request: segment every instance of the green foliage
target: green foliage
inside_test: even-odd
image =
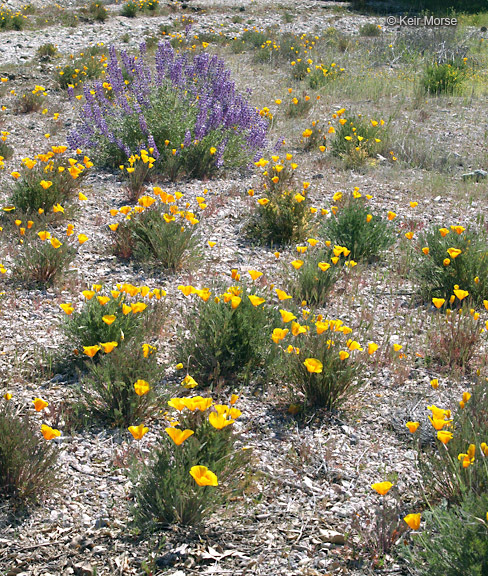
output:
[[[12,157],[14,152],[14,148],[7,144],[6,141],[6,136],[2,136],[0,139],[0,159],[2,164],[4,160],[8,160]]]
[[[42,161],[37,157],[35,166],[30,169],[24,164],[19,170],[20,176],[15,181],[9,201],[20,212],[29,217],[34,216],[41,208],[46,213],[51,213],[54,205],[59,204],[64,207],[65,203],[72,199],[73,195],[83,180],[85,168],[83,164],[77,163],[74,168],[70,166],[68,159],[59,155],[53,155],[46,162]],[[47,187],[42,187],[42,181],[52,183]]]
[[[22,95],[23,96],[19,96],[14,105],[14,110],[16,114],[27,114],[41,110],[43,108],[45,100],[45,93],[32,91]]]
[[[368,223],[367,219],[369,211],[363,198],[356,198],[348,196],[338,203],[339,207],[336,214],[331,216],[327,221],[323,229],[323,234],[334,244],[346,247],[350,251],[349,258],[355,261],[371,262],[378,258],[382,252],[388,249],[394,242],[395,238],[393,230],[386,220],[374,214]]]
[[[309,248],[303,257],[304,264],[297,270],[290,279],[289,284],[289,290],[294,297],[300,302],[304,300],[311,306],[323,306],[326,302],[331,289],[339,278],[341,267],[330,262],[330,258],[332,254],[330,250],[326,250],[319,248],[314,250]],[[322,270],[319,266],[319,262],[324,269],[328,265],[328,269]]]
[[[197,409],[192,412],[184,408],[177,416],[181,430],[190,429],[195,432],[178,447],[164,432],[157,448],[153,453],[151,463],[138,470],[138,481],[135,495],[136,503],[134,510],[135,522],[143,531],[154,531],[175,523],[194,526],[200,524],[204,518],[214,512],[236,492],[242,482],[242,474],[249,461],[248,453],[235,447],[238,436],[232,432],[232,424],[220,429],[214,428],[208,421],[209,410],[201,411]],[[199,486],[189,472],[193,466],[205,466],[218,477],[218,486]]]
[[[151,207],[139,213],[132,214],[130,220],[124,220],[115,232],[114,252],[120,257],[124,258],[131,257],[147,266],[156,266],[172,271],[177,271],[185,267],[190,267],[196,260],[198,253],[199,234],[196,224],[192,224],[186,219],[184,210],[180,215],[173,216],[168,210],[162,213],[159,208]],[[166,221],[164,216],[174,219]]]
[[[429,499],[445,500],[451,504],[460,504],[466,496],[470,494],[480,496],[487,492],[488,486],[488,466],[486,457],[482,453],[482,444],[487,442],[488,432],[488,388],[486,382],[480,381],[471,388],[471,398],[468,393],[464,393],[462,402],[452,418],[452,427],[444,428],[453,432],[453,438],[444,446],[438,439],[434,447],[427,446],[419,450],[418,455],[419,466],[425,490]],[[468,454],[470,445],[474,446],[474,458],[467,467],[463,467],[463,458],[459,458],[460,454]]]
[[[103,292],[99,292],[95,295],[91,296],[92,291],[87,291],[85,296],[86,300],[79,311],[75,310],[71,315],[67,316],[66,320],[62,326],[63,331],[69,339],[70,347],[77,349],[79,355],[83,356],[83,348],[109,342],[117,342],[121,348],[142,344],[144,338],[149,337],[150,333],[149,327],[154,326],[151,316],[157,311],[158,305],[154,304],[150,305],[143,301],[138,292],[132,292],[133,296],[130,296],[131,291],[128,287],[126,291],[116,291],[110,296],[105,296]],[[108,325],[102,317],[116,315],[115,321]],[[137,312],[136,304],[142,308],[146,305],[143,310]],[[102,304],[104,298],[109,297],[109,302]]]
[[[45,61],[49,61],[56,56],[58,51],[56,46],[52,43],[47,43],[38,47],[36,51],[36,57],[41,60]]]
[[[438,576],[457,576],[461,575],[478,576],[486,576],[488,572],[488,526],[486,516],[488,508],[488,496],[484,494],[479,496],[468,495],[461,505],[452,507],[444,505],[439,505],[424,513],[425,526],[421,532],[412,535],[413,544],[411,548],[402,548],[401,553],[415,568],[417,573],[421,575]]]
[[[61,89],[66,90],[70,84],[77,88],[84,82],[88,80],[101,78],[104,69],[103,65],[105,58],[102,47],[96,45],[87,48],[76,56],[71,62],[63,66],[57,66],[54,73],[56,82]]]
[[[254,307],[248,296],[254,294],[254,290],[247,290],[243,285],[242,288],[230,288],[220,296],[218,302],[211,298],[206,302],[200,302],[187,315],[185,324],[186,336],[179,338],[175,355],[179,362],[183,363],[198,383],[203,386],[214,386],[223,382],[228,383],[237,380],[248,382],[251,376],[261,376],[271,370],[274,358],[272,343],[270,338],[271,328],[279,317],[276,310],[264,303]],[[239,292],[233,297],[241,300],[232,300],[233,292]]]
[[[417,263],[414,270],[414,275],[418,282],[418,295],[424,302],[430,302],[432,298],[443,298],[449,300],[456,285],[461,289],[469,292],[469,297],[474,304],[480,305],[484,299],[488,299],[488,242],[484,231],[473,229],[467,229],[458,235],[453,229],[443,237],[437,228],[433,228],[428,232],[422,235],[419,239],[420,247],[429,247],[428,255],[422,254]],[[454,258],[450,257],[447,250],[451,248],[460,249],[462,253]],[[448,265],[444,264],[445,260],[449,260]]]
[[[265,192],[262,199],[269,201],[264,204],[258,203],[246,227],[246,233],[253,242],[273,246],[279,246],[303,240],[310,231],[310,204],[305,190],[299,191],[290,162],[278,160],[263,176],[263,188]],[[277,166],[284,166],[281,171],[277,172]],[[272,178],[279,178],[275,183]]]
[[[154,352],[144,357],[142,346],[136,338],[126,345],[116,348],[108,354],[102,354],[97,363],[87,361],[87,372],[81,379],[80,401],[85,407],[90,416],[90,421],[97,420],[113,426],[124,427],[142,422],[153,416],[158,412],[160,398],[155,394],[154,386],[160,379],[161,369],[158,365]],[[135,393],[134,383],[138,380],[143,380],[149,383],[151,387],[148,393],[140,396]]]
[[[28,287],[38,287],[43,288],[60,282],[65,276],[68,271],[69,266],[76,256],[76,250],[69,242],[65,241],[57,248],[54,247],[50,240],[42,240],[32,231],[24,236],[22,244],[18,247],[14,262],[14,267],[13,271],[16,279]]]
[[[345,71],[334,64],[327,67],[322,64],[320,65],[316,65],[313,70],[309,73],[308,78],[308,82],[311,89],[317,90],[327,85],[341,76]]]
[[[100,22],[104,22],[108,17],[108,13],[104,5],[101,0],[93,0],[89,5],[87,9],[87,13],[90,18],[96,21]]]
[[[361,26],[360,25],[359,32],[360,36],[367,37],[376,37],[380,36],[381,32],[381,29],[376,24],[372,23],[367,23]]]
[[[122,7],[120,14],[125,17],[129,18],[133,18],[137,16],[138,8],[138,4],[139,3],[134,0],[129,0],[129,1],[125,3]]]
[[[421,86],[425,93],[434,95],[447,94],[452,95],[460,88],[465,76],[465,67],[454,62],[450,63],[436,63],[428,65],[425,69],[421,78]]]
[[[356,356],[358,352],[351,352],[349,347],[351,343],[343,333],[344,327],[340,321],[331,321],[325,320],[323,326],[324,330],[320,335],[312,323],[305,333],[293,335],[293,324],[285,339],[281,340],[282,356],[280,366],[283,381],[287,384],[293,394],[303,397],[310,408],[323,408],[330,410],[338,408],[357,387],[364,363]],[[309,358],[319,360],[323,365],[321,373],[309,372],[304,363]],[[342,360],[339,355],[340,351],[347,352],[349,356]]]
[[[23,504],[35,503],[50,495],[54,489],[60,485],[59,473],[57,464],[58,450],[41,437],[40,431],[35,431],[28,414],[20,415],[12,400],[6,401],[2,398],[0,402],[0,502],[8,498]]]
[[[474,317],[465,307],[446,314],[437,314],[427,337],[428,343],[425,358],[428,363],[433,362],[449,370],[460,370],[464,373],[469,370],[471,360],[478,349],[481,339],[482,322]]]
[[[288,118],[299,118],[307,116],[311,109],[313,104],[310,98],[304,92],[301,98],[295,98],[291,99],[287,108],[285,112]]]
[[[385,140],[387,136],[381,122],[375,125],[370,121],[359,115],[354,115],[347,112],[344,118],[346,122],[336,127],[336,133],[331,142],[331,152],[333,156],[342,158],[347,168],[355,168],[361,166],[370,158],[376,158],[377,154],[383,152],[387,146]]]
[[[23,29],[25,21],[22,14],[18,12],[13,12],[7,8],[2,4],[0,7],[0,31],[9,30],[14,30],[19,31]]]

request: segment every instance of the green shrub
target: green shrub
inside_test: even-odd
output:
[[[289,280],[289,290],[298,302],[305,300],[309,306],[323,306],[326,302],[331,289],[339,278],[341,267],[329,262],[332,255],[332,251],[321,248],[313,249],[308,249],[303,258],[303,264]]]
[[[141,197],[139,201],[142,209],[128,214],[129,218],[124,220],[115,232],[114,252],[120,257],[126,258],[131,257],[145,265],[161,267],[167,270],[176,271],[186,266],[190,267],[196,260],[198,253],[197,246],[200,240],[199,234],[196,225],[198,221],[193,212],[179,209],[175,202],[175,198],[162,192],[164,200],[144,208],[142,204],[150,202],[153,198],[146,196]],[[160,210],[163,203],[163,211]]]
[[[440,576],[458,576],[462,574],[473,576],[486,576],[488,572],[488,530],[486,514],[488,507],[488,498],[486,494],[478,496],[468,494],[460,506],[452,506],[440,505],[426,511],[423,516],[425,524],[422,531],[412,535],[413,545],[409,548],[404,547],[401,551],[402,556],[407,559],[419,575]]]
[[[3,161],[8,160],[12,157],[15,149],[6,143],[9,132],[2,130],[0,138],[0,162],[3,168]]]
[[[287,108],[286,109],[286,113],[287,117],[292,118],[297,118],[306,116],[312,108],[313,104],[309,96],[304,93],[302,98],[295,97],[291,99]]]
[[[376,24],[372,23],[368,23],[361,26],[360,25],[359,32],[360,36],[367,37],[377,37],[381,35],[381,29]]]
[[[48,61],[55,57],[58,51],[56,46],[52,43],[47,43],[38,47],[36,51],[36,57],[41,60]]]
[[[346,168],[355,168],[361,166],[370,158],[376,158],[377,154],[385,151],[387,144],[386,140],[387,135],[383,126],[384,122],[381,119],[380,122],[373,120],[368,121],[360,115],[355,115],[346,112],[344,118],[340,118],[339,126],[335,130],[335,136],[331,141],[331,152],[333,156],[339,157],[344,161]]]
[[[25,20],[21,12],[20,11],[14,12],[12,11],[3,4],[0,7],[0,30],[15,30],[19,31],[23,29]]]
[[[204,300],[200,301],[186,317],[185,328],[186,335],[178,340],[176,355],[177,361],[183,363],[201,386],[213,386],[238,380],[249,382],[251,375],[256,376],[265,374],[272,369],[273,359],[273,349],[270,337],[271,327],[277,318],[277,311],[264,303],[253,305],[250,298],[259,297],[252,291],[243,286],[232,286],[217,298],[210,298],[210,291],[204,290],[196,293]]]
[[[108,13],[105,7],[102,2],[102,0],[93,1],[89,4],[88,8],[88,12],[91,18],[92,18],[96,21],[103,22],[108,18]]]
[[[486,236],[481,230],[466,229],[462,227],[452,226],[450,230],[446,228],[433,228],[428,232],[420,236],[419,243],[424,252],[420,257],[414,269],[414,275],[419,284],[418,289],[419,297],[424,301],[429,302],[433,298],[442,298],[449,300],[456,285],[462,290],[468,291],[470,300],[475,304],[480,305],[484,299],[488,299],[488,244]],[[461,250],[460,254],[454,257],[452,249]],[[461,232],[456,234],[456,228]]]
[[[6,401],[1,397],[0,402],[0,503],[8,498],[21,504],[36,503],[49,496],[61,483],[57,464],[58,450],[42,437],[40,431],[35,431],[28,414],[20,415],[20,410],[15,408],[13,400]]]
[[[487,440],[488,432],[488,390],[486,382],[480,381],[471,388],[471,392],[464,392],[458,408],[452,416],[451,411],[434,406],[428,407],[432,414],[431,422],[436,423],[436,413],[441,427],[443,419],[448,422],[443,426],[443,430],[452,433],[452,438],[443,444],[437,436],[436,446],[426,445],[418,446],[418,459],[424,492],[429,501],[436,503],[444,500],[451,504],[460,505],[467,494],[478,496],[485,494],[488,487],[488,469],[486,461],[488,454]],[[431,423],[424,424],[431,428]]]
[[[336,66],[334,62],[328,67],[322,64],[315,66],[314,70],[309,73],[308,78],[308,82],[311,89],[317,90],[327,85],[338,78],[343,75],[344,69]]]
[[[110,296],[103,291],[101,285],[94,285],[92,290],[82,291],[85,301],[80,310],[71,311],[61,328],[70,341],[70,346],[81,358],[85,347],[97,347],[101,350],[99,343],[116,342],[120,348],[142,345],[143,341],[160,328],[157,316],[153,317],[159,310],[157,299],[166,294],[158,289],[151,291],[146,287],[136,287],[130,284],[124,283],[115,290],[109,292]],[[154,303],[150,305],[146,298],[151,299]],[[114,315],[116,320],[109,322]],[[107,322],[104,318],[109,317]]]
[[[104,54],[103,47],[96,45],[85,49],[72,59],[70,63],[63,66],[56,66],[55,79],[60,89],[66,90],[70,86],[78,87],[88,80],[100,78],[105,69],[103,65],[106,60],[106,56]]]
[[[33,90],[32,92],[28,92],[18,97],[14,105],[14,112],[17,114],[27,114],[41,110],[44,106],[45,99],[46,93],[42,91]]]
[[[437,364],[441,367],[450,371],[459,370],[463,373],[469,371],[471,360],[479,348],[482,332],[482,323],[480,319],[465,308],[461,308],[445,314],[437,314],[427,335],[427,345],[425,355],[426,364],[432,363]]]
[[[280,345],[282,354],[280,366],[282,381],[287,384],[291,392],[300,399],[304,398],[307,405],[314,408],[336,409],[350,396],[357,386],[364,363],[357,356],[360,346],[346,335],[351,331],[339,320],[319,320],[310,316],[305,326],[293,321],[284,328],[276,328],[273,332],[273,340]],[[319,371],[310,371],[304,363],[311,360],[310,369]]]
[[[76,248],[66,240],[61,241],[53,235],[43,241],[33,229],[27,230],[22,242],[19,246],[14,260],[14,276],[22,283],[28,287],[47,287],[60,282],[66,275],[70,266],[76,255]]]
[[[122,7],[120,14],[125,17],[129,18],[133,18],[137,16],[138,8],[138,4],[139,3],[134,0],[130,0],[130,1],[125,3]]]
[[[151,462],[135,472],[137,479],[134,514],[136,524],[144,531],[154,531],[175,523],[194,526],[200,524],[204,518],[214,512],[236,492],[242,482],[242,474],[245,470],[249,460],[248,453],[236,447],[238,437],[232,430],[232,424],[216,429],[208,419],[217,416],[216,410],[211,410],[208,406],[213,401],[197,397],[171,400],[179,409],[177,416],[179,426],[178,430],[190,430],[195,432],[177,446],[165,431],[159,441],[159,445],[153,453]],[[218,486],[210,485],[199,486],[189,472],[195,466],[204,466],[217,476]],[[237,418],[241,412],[230,406],[217,405],[226,421]],[[216,424],[221,425],[217,419]]]
[[[350,251],[349,258],[355,261],[372,262],[393,244],[395,240],[394,232],[391,226],[383,219],[377,215],[370,214],[363,197],[356,197],[349,195],[338,203],[338,210],[327,221],[323,229],[323,235],[333,243],[345,247]]]
[[[465,77],[465,71],[464,66],[454,63],[436,63],[426,67],[421,78],[421,86],[425,93],[434,95],[445,94],[453,95],[459,89]]]
[[[54,147],[59,153],[50,152],[36,155],[33,161],[28,158],[23,160],[23,164],[15,181],[9,201],[17,210],[30,218],[40,210],[47,214],[53,211],[53,206],[60,204],[64,210],[65,203],[72,199],[74,193],[81,183],[86,172],[86,167],[91,165],[87,157],[85,164],[77,162],[73,165],[70,164],[69,159],[63,156],[61,151],[65,151],[67,147]]]
[[[110,353],[103,354],[97,363],[88,361],[86,374],[82,377],[80,389],[80,401],[90,416],[91,421],[95,420],[108,423],[113,426],[124,427],[147,420],[159,411],[158,398],[154,386],[161,378],[161,371],[154,353],[148,353],[145,358],[142,346],[135,338],[129,343],[123,346],[114,348]],[[141,396],[136,393],[134,385],[138,380],[142,380],[150,384],[150,390]]]
[[[299,191],[290,161],[277,158],[271,167],[263,172],[263,184],[264,195],[258,202],[246,226],[246,232],[249,238],[255,243],[276,246],[302,241],[311,230],[310,219],[311,215],[309,201],[305,190]],[[257,163],[262,169],[266,167],[269,162],[263,159]]]

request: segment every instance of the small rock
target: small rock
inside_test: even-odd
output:
[[[339,532],[333,530],[325,529],[320,529],[319,532],[320,538],[322,542],[343,545],[345,544],[345,536]]]

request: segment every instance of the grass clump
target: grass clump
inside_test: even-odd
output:
[[[371,214],[363,197],[355,190],[353,194],[343,197],[341,192],[333,196],[337,204],[337,208],[328,220],[323,228],[323,234],[333,243],[347,248],[349,252],[347,256],[352,260],[360,262],[371,262],[378,259],[382,253],[390,247],[395,241],[394,231],[387,221],[379,216]]]
[[[456,576],[460,573],[481,576],[488,574],[488,530],[486,522],[486,511],[488,507],[488,497],[484,495],[478,497],[468,494],[460,506],[449,507],[444,504],[436,506],[424,513],[425,526],[421,532],[412,535],[412,545],[410,549],[404,548],[401,553],[417,571],[420,575],[443,576]]]
[[[159,308],[157,304],[159,299],[166,294],[159,289],[150,290],[147,286],[138,287],[127,283],[117,285],[117,289],[105,293],[101,285],[93,285],[92,290],[84,290],[82,294],[85,300],[80,310],[68,310],[68,316],[61,328],[68,338],[76,356],[88,355],[95,358],[98,352],[106,348],[100,343],[110,343],[121,348],[130,346],[142,345],[143,341],[159,328],[157,312]]]
[[[108,18],[108,14],[107,10],[104,5],[101,1],[93,1],[88,5],[87,12],[88,16],[95,21],[100,22],[104,22]]]
[[[31,216],[36,213],[48,213],[53,211],[55,205],[61,213],[64,209],[63,205],[72,198],[74,193],[82,181],[87,169],[93,165],[86,155],[83,162],[71,161],[63,155],[67,148],[63,146],[54,146],[52,151],[36,155],[34,159],[24,158],[20,170],[12,173],[15,181],[9,201],[17,210],[25,215]]]
[[[74,88],[78,88],[86,81],[100,78],[105,69],[103,65],[107,60],[102,46],[95,45],[87,48],[76,56],[67,64],[63,66],[57,66],[54,73],[54,77],[60,89],[65,90],[71,86]]]
[[[23,96],[19,96],[14,105],[14,110],[16,114],[27,114],[41,110],[44,106],[45,100],[47,93],[43,86],[36,86],[32,91],[22,95]]]
[[[294,170],[296,165],[291,162],[291,155],[287,155],[286,159],[281,159],[277,156],[272,157],[273,164],[268,168],[269,161],[261,159],[256,163],[263,171],[262,187],[264,192],[263,197],[257,200],[257,205],[246,226],[246,232],[249,238],[255,243],[276,246],[302,241],[310,230],[310,206],[306,191],[308,183],[304,184],[303,189],[299,189],[294,176]]]
[[[130,1],[123,4],[120,14],[125,17],[130,18],[134,18],[137,16],[138,8],[138,4],[139,3],[134,0],[130,0]]]
[[[27,414],[21,416],[20,411],[15,408],[13,400],[6,400],[8,393],[0,402],[0,501],[10,500],[15,505],[23,505],[37,503],[51,494],[53,490],[60,485],[59,472],[57,464],[58,451],[42,437],[40,431],[35,431],[31,420]]]
[[[359,27],[359,35],[365,37],[377,37],[381,35],[381,28],[377,25],[373,23],[367,23]]]
[[[118,427],[126,427],[135,423],[147,420],[158,412],[158,397],[155,391],[155,385],[161,378],[161,369],[156,360],[155,348],[147,345],[143,347],[136,338],[126,345],[120,347],[116,347],[108,353],[103,353],[98,362],[88,361],[86,374],[82,378],[80,388],[80,401],[90,416],[90,421],[94,420]],[[145,382],[149,386],[138,387],[134,384]]]
[[[198,397],[174,398],[168,403],[178,411],[175,415],[178,422],[169,424],[159,441],[150,463],[134,470],[137,480],[134,513],[135,523],[143,532],[153,532],[174,524],[197,526],[235,493],[243,483],[243,475],[249,461],[248,452],[236,447],[240,437],[234,433],[232,424],[242,413],[232,405],[213,404],[212,399]]]
[[[180,286],[181,290],[188,294],[195,293],[201,299],[187,316],[185,325],[186,336],[179,339],[175,356],[187,369],[202,387],[212,387],[237,381],[249,382],[251,375],[257,377],[269,374],[273,364],[273,351],[270,338],[271,325],[277,320],[277,312],[267,304],[255,291],[242,284],[230,287],[216,297],[212,297],[209,289],[198,290],[190,286]],[[239,276],[235,270],[234,277],[238,280]]]
[[[331,250],[320,247],[316,247],[307,250],[302,260],[299,260],[297,265],[303,262],[296,270],[294,275],[289,279],[289,290],[296,300],[300,301],[306,301],[309,306],[323,306],[326,302],[332,288],[338,280],[342,266],[335,264],[330,260],[333,255]],[[316,242],[313,238],[308,241]],[[308,248],[304,246],[296,249]]]
[[[418,282],[418,297],[425,302],[429,302],[433,298],[441,298],[448,300],[454,295],[454,302],[460,302],[454,291],[459,289],[468,292],[468,296],[474,304],[479,305],[488,297],[488,243],[485,234],[481,231],[453,225],[449,228],[434,228],[419,237],[419,244],[422,248],[422,254],[417,262],[413,272]]]
[[[130,156],[146,149],[154,158],[153,173],[175,180],[181,177],[207,178],[216,174],[220,169],[246,166],[265,144],[268,122],[236,90],[223,61],[204,53],[195,55],[190,62],[187,54],[177,55],[169,41],[162,41],[156,52],[156,74],[152,76],[146,73],[145,57],[147,46],[143,43],[137,58],[122,51],[120,63],[115,50],[111,48],[106,80],[111,89],[111,100],[107,100],[101,86],[96,85],[81,113],[82,124],[67,137],[72,149],[89,147],[97,150],[96,156],[101,164],[114,167],[127,163]]]
[[[466,74],[465,66],[452,62],[439,63],[435,62],[426,67],[421,78],[421,87],[426,94],[437,95],[446,94],[451,95],[458,91],[461,86]]]
[[[335,129],[335,136],[331,142],[331,154],[342,159],[346,168],[357,168],[365,164],[368,159],[375,159],[378,154],[384,152],[387,146],[385,140],[387,136],[385,132],[383,120],[377,121],[372,119],[368,121],[363,116],[347,113],[345,109],[341,109],[337,114],[339,121],[339,125]]]
[[[336,409],[346,400],[355,389],[358,382],[363,364],[357,354],[363,350],[359,343],[349,338],[351,329],[338,320],[329,320],[307,315],[307,323],[303,325],[291,318],[290,328],[274,328],[272,338],[279,346],[282,353],[280,366],[283,381],[287,383],[292,394],[312,408]]]
[[[47,43],[38,47],[36,51],[36,56],[39,60],[44,61],[49,61],[57,55],[58,51],[56,46],[52,43]]]
[[[473,309],[459,308],[445,313],[441,313],[437,315],[427,336],[427,346],[425,358],[426,362],[437,364],[442,368],[450,371],[459,370],[463,373],[469,371],[471,362],[481,342],[482,324],[478,314]]]
[[[160,267],[174,272],[186,266],[190,267],[197,260],[199,237],[197,226],[198,220],[193,212],[178,208],[175,197],[155,188],[159,201],[149,196],[142,196],[139,200],[139,205],[132,211],[126,214],[131,217],[123,221],[115,231],[114,250],[116,255],[125,258],[133,258],[144,265]]]
[[[46,231],[40,231],[42,238],[34,230],[29,230],[23,235],[22,242],[18,248],[14,263],[14,276],[23,284],[28,287],[38,287],[43,288],[58,284],[64,279],[76,255],[76,249],[73,244],[67,241],[62,242],[57,238]]]

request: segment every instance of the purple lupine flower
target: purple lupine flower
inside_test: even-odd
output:
[[[184,142],[183,143],[185,148],[189,147],[191,145],[192,139],[190,130],[187,130],[185,134]]]

